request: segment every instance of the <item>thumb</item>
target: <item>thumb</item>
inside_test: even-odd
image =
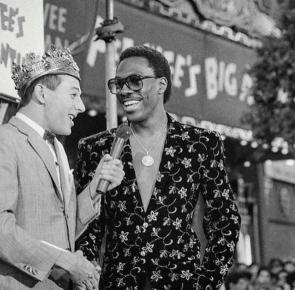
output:
[[[83,252],[80,250],[78,250],[74,253],[77,255],[83,257]]]
[[[105,154],[102,159],[104,160],[102,161],[109,161],[113,159],[111,155],[109,154]]]

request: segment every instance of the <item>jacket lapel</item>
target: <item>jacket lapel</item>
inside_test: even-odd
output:
[[[167,192],[166,185],[170,175],[170,167],[176,161],[175,156],[179,155],[179,150],[182,150],[181,137],[182,130],[169,114],[167,114],[168,118],[167,136],[165,141],[163,150],[159,167],[159,170],[155,186],[154,192]],[[149,207],[155,201],[152,195]]]
[[[53,157],[48,147],[45,142],[40,136],[37,132],[24,122],[21,120],[15,117],[14,117],[8,122],[15,127],[22,133],[26,135],[27,135],[28,141],[33,148],[40,157],[45,165],[58,191],[58,196],[61,201],[62,194],[61,189],[59,183],[57,173],[55,166]]]
[[[132,153],[131,148],[130,141],[129,138],[123,148],[123,151],[121,157],[122,162],[124,165],[124,169],[125,175],[123,181],[124,182],[128,184],[129,184],[135,181],[136,179],[135,171],[134,168],[133,164]]]

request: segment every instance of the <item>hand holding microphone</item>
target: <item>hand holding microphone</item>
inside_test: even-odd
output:
[[[118,160],[121,154],[123,147],[125,143],[129,138],[131,134],[131,129],[125,122],[118,127],[115,138],[112,145],[110,153],[111,158],[107,156],[104,157],[103,163],[100,169],[101,171],[100,175],[103,175],[108,178],[101,178],[98,183],[96,190],[96,192],[102,193],[106,192],[109,186],[114,185],[114,187],[120,184],[122,180],[124,174],[122,165]],[[108,169],[108,162],[110,162],[110,165],[114,165],[118,167],[110,166]],[[113,184],[111,184],[111,180],[114,181]],[[105,168],[103,167],[105,162]]]

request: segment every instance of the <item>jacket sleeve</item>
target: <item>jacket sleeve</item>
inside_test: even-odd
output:
[[[224,163],[224,147],[221,137],[216,133],[209,133],[209,136],[204,136],[203,141],[206,144],[208,151],[202,164],[203,177],[202,184],[202,194],[205,201],[205,212],[203,220],[203,226],[208,242],[206,247],[202,264],[199,271],[198,289],[218,289],[222,284],[228,271],[232,264],[236,244],[238,240],[240,225],[240,217],[229,182]]]
[[[81,250],[88,260],[93,261],[99,262],[100,250],[102,242],[103,237],[105,232],[104,222],[104,206],[103,208],[104,201],[102,195],[99,202],[100,212],[91,221],[82,234],[80,234],[76,241],[76,248]],[[87,139],[83,139],[79,142],[78,149],[78,157],[77,161],[75,174],[76,180],[76,185],[78,196],[78,201],[80,195],[84,193],[92,179],[97,166],[103,154],[103,152],[99,153],[93,150],[92,145],[88,143]],[[78,212],[79,210],[79,204],[78,206]]]
[[[80,235],[76,242],[76,249],[80,249],[83,253],[86,258],[91,261],[96,261],[98,264],[100,259],[101,254],[101,250],[102,240],[104,236],[105,231],[104,216],[104,209],[103,206],[100,215],[95,218],[88,226],[84,232]],[[102,198],[102,203],[103,201],[103,196]]]
[[[21,271],[34,278],[41,281],[48,277],[52,268],[61,252],[57,249],[51,247],[34,238],[22,228],[18,225],[15,214],[18,204],[19,195],[17,155],[15,151],[16,144],[12,141],[13,137],[9,135],[9,131],[0,130],[0,135],[0,218],[0,259],[17,268]]]

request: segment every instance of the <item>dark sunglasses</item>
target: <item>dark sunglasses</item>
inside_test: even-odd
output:
[[[107,84],[109,89],[112,94],[116,94],[120,92],[124,86],[126,84],[129,89],[135,92],[136,92],[142,89],[143,87],[143,80],[149,78],[157,78],[154,76],[145,76],[137,75],[133,74],[135,75],[129,75],[128,77],[124,78],[113,78],[109,80]]]

